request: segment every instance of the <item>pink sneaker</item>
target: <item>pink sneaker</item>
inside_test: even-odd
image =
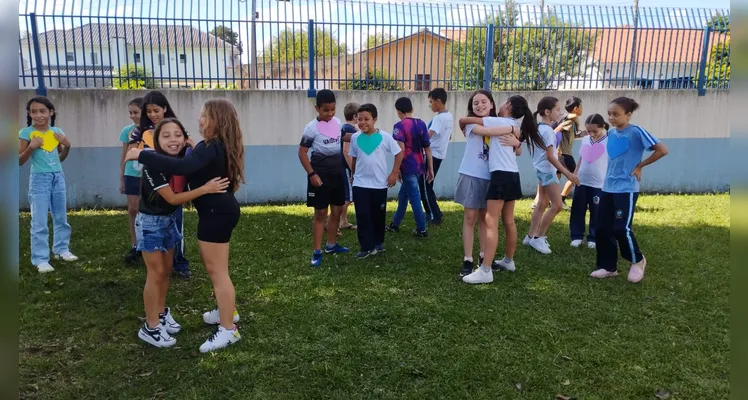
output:
[[[643,257],[641,261],[632,265],[629,271],[628,277],[628,281],[632,283],[638,283],[643,279],[646,266],[647,265],[646,258]]]
[[[590,274],[591,277],[595,278],[602,279],[610,277],[614,277],[618,276],[618,272],[616,271],[609,271],[605,269],[598,269]]]

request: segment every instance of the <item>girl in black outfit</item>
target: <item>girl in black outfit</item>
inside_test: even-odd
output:
[[[201,133],[205,140],[197,144],[190,154],[180,159],[167,157],[151,152],[132,149],[128,154],[128,159],[138,160],[142,164],[169,173],[188,176],[190,187],[198,187],[217,177],[228,177],[230,184],[228,193],[205,195],[193,201],[199,216],[197,233],[199,250],[204,264],[213,284],[218,308],[203,315],[205,323],[220,324],[216,331],[200,348],[201,352],[213,351],[237,342],[241,338],[234,324],[239,318],[235,308],[235,291],[228,272],[229,242],[233,229],[237,225],[240,215],[239,205],[233,194],[243,182],[243,151],[242,136],[236,108],[227,99],[211,99],[204,104],[198,124]]]

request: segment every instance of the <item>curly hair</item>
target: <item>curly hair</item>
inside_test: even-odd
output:
[[[230,181],[232,185],[232,189],[235,193],[241,184],[245,183],[244,174],[244,153],[241,129],[237,111],[233,104],[228,100],[223,98],[217,98],[206,101],[203,107],[204,116],[207,118],[206,132],[204,132],[206,144],[210,143],[213,139],[222,142],[226,152],[227,168],[227,177]]]

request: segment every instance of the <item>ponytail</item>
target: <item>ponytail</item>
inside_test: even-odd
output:
[[[520,128],[520,142],[527,142],[528,149],[532,155],[534,151],[535,146],[542,148],[546,147],[545,146],[543,141],[539,134],[536,117],[538,113],[534,113],[530,110],[527,102],[525,98],[518,95],[510,97],[507,101],[511,106],[511,114],[512,118],[517,119],[523,118]]]
[[[610,126],[605,120],[603,116],[599,114],[592,114],[586,119],[585,124],[589,124],[596,125],[602,127],[606,130],[609,130]]]
[[[632,113],[638,109],[639,105],[634,99],[626,97],[620,97],[615,99],[610,103],[619,105],[627,113]]]

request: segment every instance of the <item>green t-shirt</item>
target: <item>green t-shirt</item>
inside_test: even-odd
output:
[[[31,163],[31,174],[40,173],[62,172],[62,169],[57,146],[51,151],[47,151],[41,148],[34,149],[30,157]],[[29,126],[19,131],[19,138],[30,142],[31,140],[30,136],[32,132],[38,130],[32,126]],[[49,127],[49,130],[59,134],[64,135],[64,133],[60,128],[54,127]]]
[[[142,172],[137,170],[134,166],[135,161],[127,161],[125,165],[124,172],[125,176],[137,177],[141,177]],[[121,142],[126,144],[130,142],[130,135],[133,131],[136,125],[132,124],[123,128],[119,136],[119,139]]]

